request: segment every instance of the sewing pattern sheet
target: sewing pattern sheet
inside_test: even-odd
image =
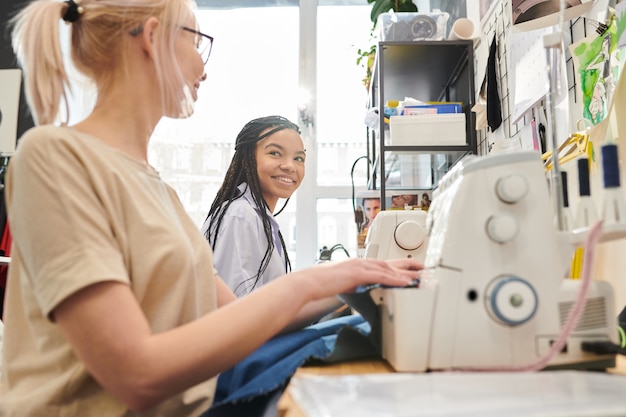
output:
[[[582,97],[580,104],[582,108],[582,116],[594,125],[599,123],[607,116],[612,96],[624,62],[624,50],[617,48],[618,41],[623,32],[626,25],[626,18],[620,17],[617,21],[613,21],[607,30],[600,36],[594,34],[568,46],[574,63],[574,72]]]
[[[543,45],[543,37],[552,32],[552,29],[540,29],[527,32],[512,32],[511,59],[514,70],[511,75],[514,103],[514,108],[511,120],[515,123],[544,99],[548,89],[548,75],[546,71],[547,62],[546,51]]]

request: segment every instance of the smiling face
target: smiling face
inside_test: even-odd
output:
[[[257,142],[255,154],[258,175],[263,197],[271,212],[273,212],[279,198],[289,198],[302,182],[305,172],[305,162],[306,156],[303,141],[297,132],[286,127]]]

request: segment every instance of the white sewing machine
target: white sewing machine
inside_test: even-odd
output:
[[[426,219],[428,244],[419,288],[375,288],[369,295],[380,308],[383,357],[398,371],[422,372],[420,371],[523,366],[536,361],[545,355],[559,335],[577,296],[581,280],[566,279],[575,247],[583,243],[584,233],[560,232],[554,225],[552,204],[541,158],[537,152],[518,153],[468,158],[458,163],[440,182]],[[612,288],[608,282],[592,281],[582,317],[567,341],[566,347],[549,362],[548,367],[603,368],[615,366],[615,356],[585,353],[580,347],[582,341],[608,340],[617,343],[617,325]],[[378,240],[377,258],[396,256],[400,251],[390,237],[380,238],[372,232],[369,245]],[[389,212],[380,222],[389,230],[398,229],[402,223]]]
[[[365,243],[366,250],[364,257],[369,258],[381,259],[414,258],[423,262],[425,257],[428,240],[426,236],[426,224],[427,212],[420,210],[386,210],[378,213],[368,232]]]

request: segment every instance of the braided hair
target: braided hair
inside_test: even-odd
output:
[[[206,219],[210,223],[204,234],[214,251],[215,250],[224,215],[232,203],[243,195],[239,193],[238,186],[245,182],[250,190],[253,200],[259,209],[267,244],[266,250],[256,275],[245,280],[254,280],[253,289],[269,264],[272,252],[275,246],[269,216],[267,212],[268,206],[263,197],[260,182],[258,177],[255,153],[257,142],[283,129],[292,129],[300,134],[300,129],[296,124],[281,116],[267,116],[252,120],[246,124],[238,134],[235,144],[235,153],[226,174],[223,182],[211,206]],[[278,234],[285,259],[285,272],[291,272],[291,265],[283,237],[279,229]],[[276,215],[280,214],[286,206],[289,200],[288,198]],[[234,292],[237,293],[237,287]]]

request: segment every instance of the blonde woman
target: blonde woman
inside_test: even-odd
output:
[[[192,113],[197,90],[206,76],[204,67],[214,40],[199,29],[189,0],[99,0],[65,1],[39,0],[29,3],[12,21],[12,43],[25,74],[25,92],[37,126],[24,134],[11,161],[6,180],[6,196],[13,241],[4,315],[5,331],[0,409],[1,416],[198,416],[212,404],[216,375],[244,358],[276,334],[308,322],[337,306],[335,295],[373,282],[402,286],[415,277],[421,265],[410,260],[394,263],[357,259],[305,269],[275,280],[247,297],[237,299],[213,269],[210,247],[171,189],[148,162],[148,141],[161,116],[183,117]],[[60,104],[66,101],[67,72],[62,59],[59,31],[60,19],[71,26],[71,58],[76,68],[96,84],[98,95],[93,111],[81,122],[70,127],[59,122]]]

